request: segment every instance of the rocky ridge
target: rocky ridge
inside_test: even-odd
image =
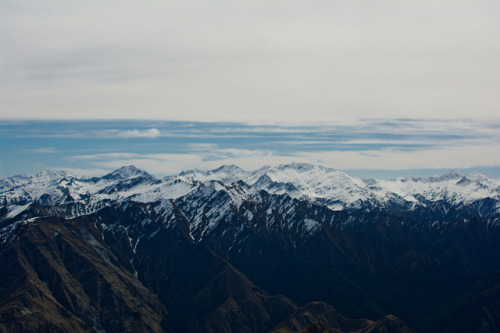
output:
[[[128,331],[206,332],[269,331],[286,327],[294,331],[313,329],[319,324],[331,330],[368,332],[396,327],[425,332],[440,330],[458,317],[466,325],[484,325],[484,332],[493,332],[498,326],[496,301],[500,253],[499,180],[477,175],[450,174],[423,179],[361,180],[322,166],[295,163],[249,172],[232,165],[205,172],[194,170],[160,180],[132,166],[122,168],[102,177],[80,178],[65,172],[44,171],[34,176],[17,176],[0,180],[0,265],[3,271],[0,292],[0,329],[25,331],[44,328],[55,331]],[[119,321],[119,314],[106,310],[111,304],[119,305],[120,313],[129,313],[130,321]],[[363,318],[355,329],[338,323],[359,320],[347,318]],[[475,308],[474,316],[464,317],[462,310]]]

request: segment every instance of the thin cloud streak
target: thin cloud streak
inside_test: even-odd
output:
[[[88,161],[93,166],[103,168],[117,168],[124,165],[132,164],[159,175],[167,175],[190,169],[199,169],[203,170],[212,169],[224,164],[235,164],[246,169],[253,170],[265,165],[275,165],[293,162],[309,162],[316,163],[342,170],[355,169],[387,170],[430,169],[461,169],[479,167],[500,167],[500,160],[491,157],[492,153],[500,157],[500,150],[497,145],[465,146],[420,150],[414,150],[403,152],[398,150],[336,151],[313,152],[299,151],[289,155],[262,150],[222,149],[214,145],[208,145],[193,149],[192,153],[178,154],[100,154],[72,157],[74,158]]]
[[[49,168],[104,169],[132,164],[160,175],[192,168],[209,169],[225,164],[236,164],[248,169],[258,168],[265,164],[277,164],[295,161],[320,163],[336,169],[381,170],[444,168],[500,167],[500,120],[487,122],[473,120],[455,121],[407,120],[360,120],[355,125],[303,127],[294,126],[290,132],[286,126],[254,126],[240,123],[162,122],[65,122],[3,122],[0,127],[0,141],[2,145],[2,177],[17,173],[30,173]]]
[[[127,130],[119,133],[119,136],[125,138],[150,138],[154,139],[160,136],[161,135],[159,130],[155,128],[150,128],[152,129],[143,130],[139,130],[135,129],[131,130]]]
[[[49,154],[53,154],[59,152],[53,147],[43,147],[41,148],[40,148],[29,150],[26,152],[33,153]]]
[[[427,169],[462,169],[478,167],[500,167],[500,160],[495,156],[500,156],[500,149],[498,145],[465,145],[467,146],[443,147],[437,147],[433,149],[411,150],[407,151],[395,150],[370,150],[358,152],[354,151],[310,152],[301,152],[297,154],[298,157],[315,161],[321,164],[332,165],[341,170],[356,169],[390,170]]]
[[[46,126],[42,127],[40,122],[28,121],[4,121],[3,126],[3,133],[12,137],[37,138],[155,138],[164,137],[199,138],[256,138],[260,137],[273,138],[301,139],[305,138],[314,140],[329,137],[349,140],[353,140],[365,137],[369,139],[382,136],[386,139],[392,135],[421,138],[445,138],[462,139],[483,137],[489,139],[500,139],[500,117],[486,121],[474,119],[441,120],[423,119],[394,119],[389,121],[381,119],[365,119],[347,124],[333,126],[326,124],[319,124],[315,126],[295,126],[273,125],[262,126],[239,123],[214,123],[194,122],[154,121],[155,126],[151,126],[152,121],[127,121],[105,122],[94,121],[82,122],[43,122]]]

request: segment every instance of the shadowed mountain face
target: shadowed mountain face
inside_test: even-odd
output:
[[[123,260],[101,241],[102,233],[94,224],[84,223],[49,217],[40,219],[32,223],[20,223],[15,226],[8,246],[3,246],[0,258],[2,272],[0,276],[2,308],[2,325],[6,332],[19,331],[109,331],[113,332],[134,331],[145,331],[160,332],[163,318],[168,314],[160,301],[138,281],[129,262]]]
[[[420,188],[422,198],[405,210],[408,201],[396,205],[392,194],[385,193],[387,200],[368,195],[367,188],[377,192],[388,184],[359,180],[316,166],[295,164],[248,173],[236,167],[223,167],[207,173],[190,171],[161,181],[133,167],[123,168],[101,178],[81,179],[65,173],[47,173],[1,180],[3,206],[0,211],[0,331],[11,332],[272,332],[495,332],[500,330],[499,290],[500,280],[500,219],[497,180],[477,176],[451,175],[422,180],[400,180],[398,197],[420,197],[414,187]],[[336,183],[324,178],[325,173],[344,185],[342,192],[333,189]],[[365,200],[352,201],[363,192]],[[430,207],[426,214],[421,202]],[[330,197],[334,192],[344,197]]]

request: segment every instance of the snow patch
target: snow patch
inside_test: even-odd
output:
[[[312,233],[310,232],[319,229],[320,225],[320,223],[314,220],[307,218],[303,220],[303,229],[308,233]]]
[[[21,205],[9,206],[8,214],[6,216],[7,219],[13,218],[17,216],[30,207],[31,203],[29,203],[25,205]]]

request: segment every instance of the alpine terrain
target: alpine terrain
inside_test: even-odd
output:
[[[160,179],[132,166],[123,167],[102,177],[82,178],[63,171],[42,171],[35,175],[20,175],[0,179],[0,332],[500,332],[500,180],[477,174],[452,173],[428,178],[402,178],[391,180],[364,180],[318,165],[293,163],[249,172],[231,164],[209,171],[192,170]]]

